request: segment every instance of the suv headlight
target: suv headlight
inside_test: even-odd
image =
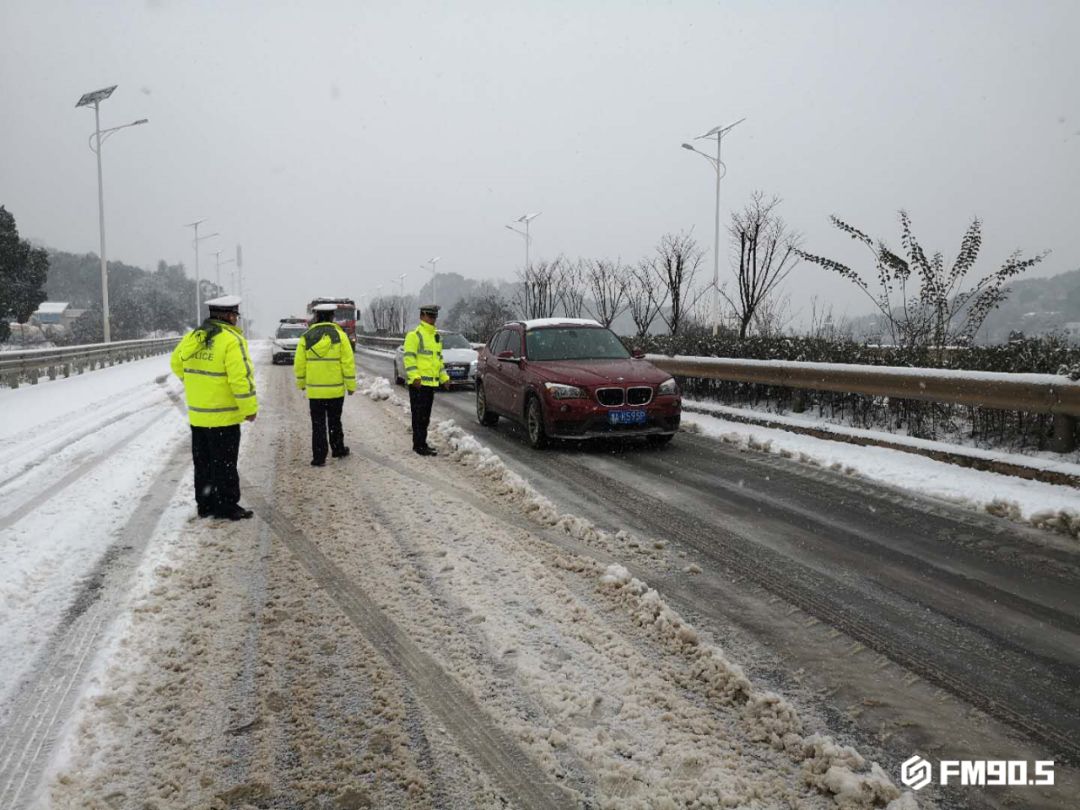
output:
[[[665,395],[674,395],[678,394],[678,387],[674,378],[670,378],[658,386],[657,393],[662,396]]]
[[[544,384],[546,389],[553,398],[558,400],[569,399],[579,399],[586,398],[586,394],[584,390],[578,387],[569,385],[548,382]]]

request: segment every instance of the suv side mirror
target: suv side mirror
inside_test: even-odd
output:
[[[641,359],[645,357],[645,351],[639,347],[634,347],[631,352],[631,356],[635,359]]]

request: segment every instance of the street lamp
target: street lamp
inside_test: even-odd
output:
[[[184,227],[192,227],[194,231],[194,239],[193,243],[195,252],[195,302],[196,314],[195,325],[197,328],[201,321],[201,282],[199,266],[199,243],[207,239],[213,238],[219,235],[217,232],[199,237],[198,232],[198,226],[207,220],[204,218],[194,222],[186,224]]]
[[[101,152],[101,145],[108,136],[122,129],[147,123],[149,119],[140,119],[128,124],[101,130],[100,126],[99,103],[110,97],[116,87],[115,85],[85,94],[77,101],[76,107],[93,106],[95,114],[95,133],[90,136],[90,148],[96,155],[97,163],[101,273],[102,297],[103,337],[105,343],[111,342],[111,338],[106,249]]]
[[[714,261],[712,309],[711,317],[713,324],[713,335],[718,335],[719,327],[720,295],[718,266],[719,262],[720,181],[726,174],[726,166],[721,159],[721,145],[723,136],[740,123],[747,119],[743,118],[726,127],[716,126],[695,140],[716,138],[717,149],[715,158],[697,149],[689,143],[683,143],[681,147],[703,156],[713,167],[716,173],[716,191],[715,214],[714,243]]]
[[[427,260],[427,264],[430,264],[430,268],[432,275],[432,305],[437,304],[437,294],[436,271],[435,265],[442,258],[438,256]],[[427,269],[423,264],[419,266],[422,269]]]
[[[400,308],[400,330],[403,335],[405,331],[405,308],[404,281],[407,274],[403,273],[399,276],[400,290],[400,300],[399,304]]]
[[[220,256],[223,251],[219,250],[218,251],[214,251],[216,272],[215,281],[216,286],[221,290],[221,283],[220,270],[222,265],[227,265],[236,261],[233,259],[228,259],[224,261],[220,260]]]
[[[535,212],[535,213],[523,215],[514,221],[525,225],[525,230],[521,231],[509,225],[504,226],[508,229],[524,237],[525,241],[525,272],[528,273],[529,261],[529,249],[531,238],[529,231],[529,227],[532,220],[539,216],[543,212]]]

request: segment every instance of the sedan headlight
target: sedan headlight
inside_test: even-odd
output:
[[[569,385],[548,382],[544,384],[546,389],[553,398],[558,400],[569,399],[579,399],[586,398],[586,394],[584,390],[578,387]]]
[[[657,393],[662,396],[667,395],[674,395],[678,394],[678,387],[674,378],[669,378],[658,386]]]

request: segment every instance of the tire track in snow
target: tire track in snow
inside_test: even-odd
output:
[[[358,587],[286,516],[274,508],[245,483],[244,487],[251,507],[274,531],[323,589],[339,606],[369,642],[408,683],[424,706],[438,717],[479,767],[493,779],[513,806],[525,809],[568,808],[577,806],[577,802],[532,761],[513,739],[492,723],[480,705],[429,655],[424,652]]]
[[[10,512],[0,517],[0,531],[9,528],[41,506],[51,500],[136,439],[156,424],[163,414],[168,413],[168,409],[156,414],[135,430],[129,433],[118,441],[96,453],[54,483],[46,490],[30,498]],[[181,406],[179,398],[173,391],[166,392],[174,405]],[[93,432],[117,420],[111,420],[104,425],[100,425],[89,432]]]
[[[49,644],[14,696],[5,727],[0,734],[0,806],[8,810],[25,806],[42,773],[58,734],[71,712],[80,686],[105,629],[120,611],[127,586],[158,523],[186,473],[187,446],[182,444],[173,450],[161,472],[153,479],[136,508],[105,555],[106,569],[101,576],[92,576],[75,601],[82,608]]]

